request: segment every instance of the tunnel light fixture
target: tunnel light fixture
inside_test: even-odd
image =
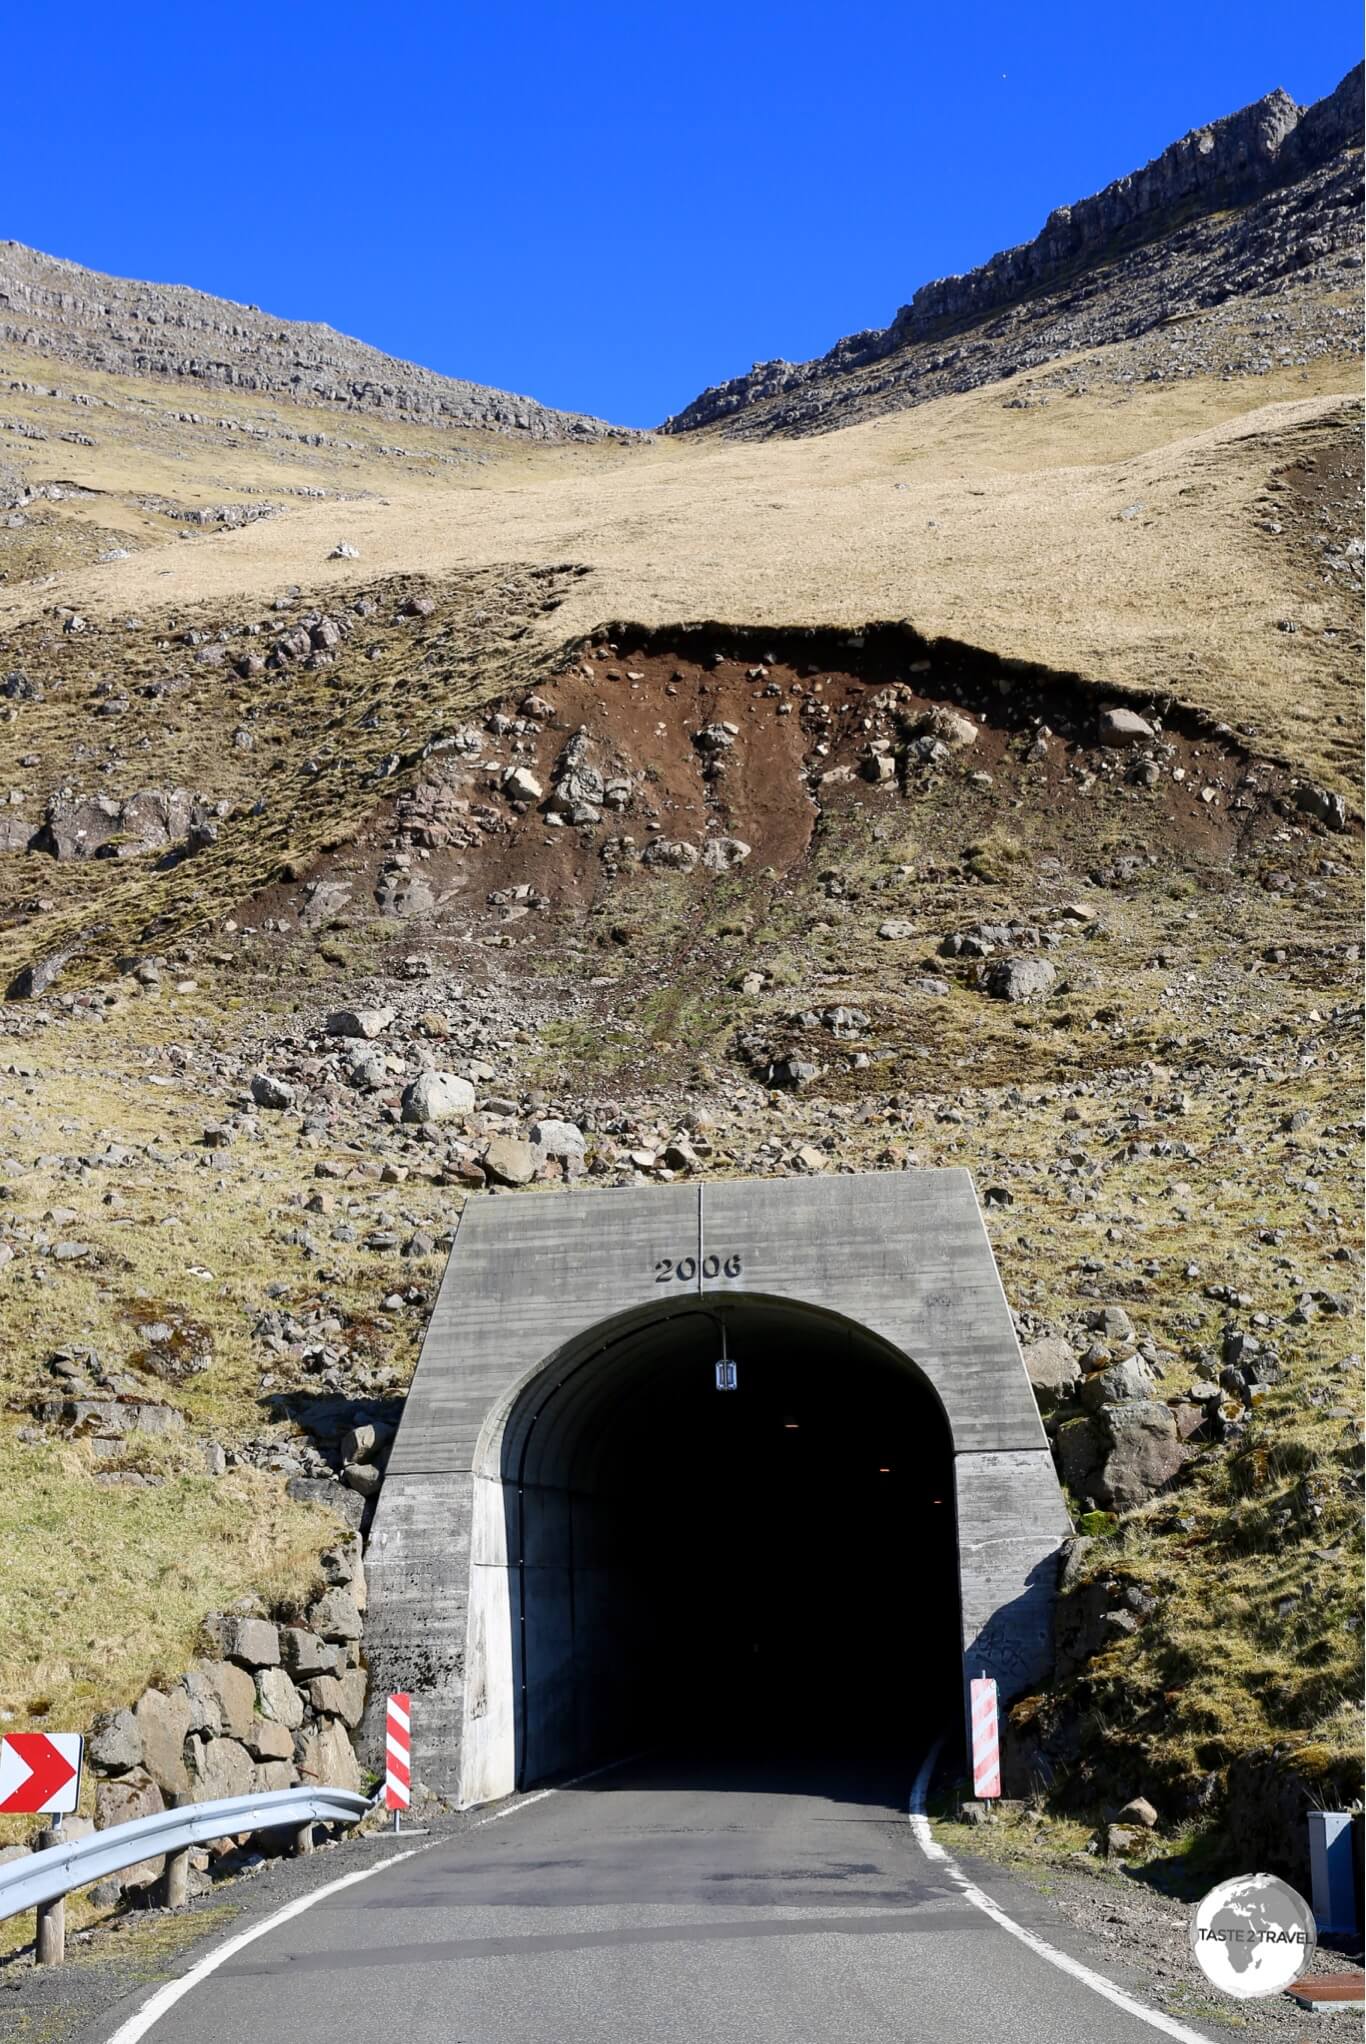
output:
[[[878,1471],[879,1474],[888,1474],[892,1473],[889,1465],[880,1465]]]
[[[794,1431],[799,1429],[799,1421],[792,1417],[786,1417],[783,1422],[783,1430]]]
[[[721,1358],[715,1363],[715,1388],[719,1391],[735,1391],[738,1387],[737,1367],[734,1359],[729,1358],[725,1324],[723,1319],[720,1323],[721,1337]]]

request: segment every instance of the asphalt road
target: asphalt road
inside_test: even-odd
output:
[[[861,2044],[881,2038],[937,2044],[1152,2044],[1156,2032],[1030,1951],[974,1908],[915,1847],[906,1816],[907,1782],[831,1768],[823,1777],[771,1767],[765,1777],[695,1761],[675,1769],[653,1757],[567,1790],[429,1848],[314,1906],[238,1953],[188,1993],[149,2033],[153,2044],[336,2044],[337,2036],[415,2044]],[[1041,1899],[1015,1892],[1005,1906],[1056,1942],[1060,1925]]]

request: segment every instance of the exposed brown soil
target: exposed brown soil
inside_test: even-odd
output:
[[[522,715],[523,697],[496,704],[482,721],[486,736],[476,760],[429,762],[415,792],[419,810],[432,790],[459,802],[452,843],[411,828],[411,798],[384,804],[350,846],[313,863],[301,877],[308,887],[340,877],[379,894],[386,861],[401,846],[437,904],[433,934],[500,918],[488,896],[527,886],[556,909],[586,910],[610,895],[616,870],[657,838],[699,846],[720,835],[748,845],[747,871],[790,877],[808,855],[821,813],[848,810],[934,826],[936,849],[951,859],[936,773],[907,771],[878,786],[864,777],[871,742],[913,726],[938,707],[964,711],[979,734],[956,761],[952,814],[960,858],[1022,799],[1051,820],[1046,834],[1076,855],[1091,843],[1095,789],[1117,781],[1127,796],[1133,759],[1097,744],[1097,715],[1105,698],[1079,681],[1014,673],[968,649],[934,654],[897,626],[863,633],[757,633],[705,626],[663,634],[612,626],[535,693],[536,716]],[[1278,765],[1250,754],[1234,733],[1168,703],[1142,704],[1161,724],[1162,776],[1143,792],[1129,847],[1214,866],[1270,846],[1282,821],[1276,804],[1292,778]],[[548,824],[543,805],[508,802],[499,783],[504,770],[525,766],[549,795],[559,755],[580,732],[603,772],[631,782],[630,809],[577,827]],[[294,880],[256,894],[240,911],[245,925],[298,916],[304,901]],[[700,750],[697,736],[712,725],[734,726],[733,743],[719,755]],[[508,940],[544,942],[545,930],[534,923]]]

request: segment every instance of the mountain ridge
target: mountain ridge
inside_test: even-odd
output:
[[[1339,253],[1356,233],[1358,179],[1332,176],[1346,150],[1361,137],[1362,70],[1360,64],[1326,97],[1303,109],[1280,87],[1242,110],[1188,132],[1141,169],[1111,182],[1095,195],[1055,208],[1034,240],[1000,251],[975,269],[926,282],[884,327],[843,336],[825,355],[797,365],[781,360],[755,363],[749,372],[708,388],[660,429],[674,435],[725,422],[734,430],[740,415],[768,405],[756,430],[803,430],[850,422],[843,406],[830,418],[810,394],[920,344],[934,343],[1075,281],[1077,273],[1118,262],[1121,288],[1136,281],[1123,258],[1185,229],[1200,243],[1200,225],[1223,208],[1255,209],[1259,200],[1273,200],[1265,220],[1253,218],[1243,238],[1221,234],[1214,278],[1202,283],[1197,262],[1166,264],[1146,322],[1125,308],[1117,330],[1088,333],[1081,345],[1123,337],[1172,315],[1172,283],[1193,309],[1222,302],[1230,288],[1253,289]],[[1303,219],[1284,220],[1274,195],[1318,175],[1309,197],[1321,219],[1318,233],[1305,235]],[[930,375],[957,365],[931,359],[910,369]],[[947,387],[968,387],[984,378],[950,379]]]
[[[253,393],[460,429],[486,430],[541,441],[636,438],[634,430],[542,405],[533,399],[437,372],[392,356],[324,323],[286,320],[184,284],[160,284],[112,276],[10,240],[0,242],[0,341],[50,359],[119,374],[201,383],[216,389]]]

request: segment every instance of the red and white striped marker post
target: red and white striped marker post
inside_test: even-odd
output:
[[[386,1710],[386,1769],[384,1799],[385,1807],[394,1812],[394,1831],[400,1830],[400,1812],[411,1807],[410,1720],[410,1694],[406,1692],[389,1694]]]
[[[974,1794],[977,1799],[998,1798],[1001,1793],[998,1728],[997,1684],[986,1676],[971,1680],[970,1689]]]

